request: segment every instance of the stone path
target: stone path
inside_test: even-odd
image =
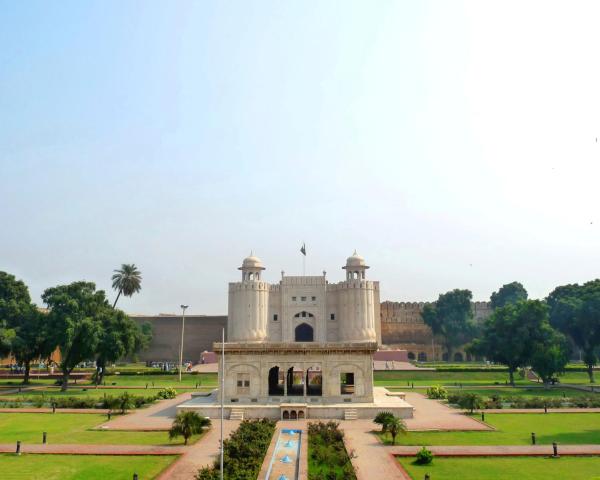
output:
[[[209,431],[195,444],[187,448],[186,452],[176,461],[167,468],[156,480],[190,480],[194,478],[199,469],[204,466],[212,465],[214,461],[219,455],[220,437],[220,420],[214,420]],[[239,426],[240,422],[232,420],[224,420],[224,437],[225,439]]]
[[[169,430],[176,415],[176,406],[185,401],[191,399],[191,393],[183,393],[173,399],[167,400],[162,400],[146,408],[138,409],[128,415],[120,416],[97,427],[98,429],[107,430],[125,430],[146,431]]]
[[[548,456],[553,454],[553,449],[552,445],[485,446],[477,445],[479,446],[430,446],[426,447],[435,455],[442,456],[524,456],[522,455]],[[558,455],[600,455],[600,445],[558,445]],[[410,456],[415,455],[417,451],[422,448],[419,446],[389,446],[384,448],[388,454],[406,456]]]
[[[408,429],[414,431],[439,430],[492,430],[492,428],[470,417],[463,415],[461,411],[452,408],[438,401],[428,399],[424,395],[413,392],[406,392],[406,401],[415,408],[413,418],[405,420]],[[375,424],[371,422],[371,430],[376,429]]]
[[[84,455],[176,455],[185,453],[192,447],[176,446],[131,445],[63,444],[21,444],[21,453],[42,454],[61,454]],[[15,453],[16,449],[16,442],[11,444],[0,444],[0,453]]]

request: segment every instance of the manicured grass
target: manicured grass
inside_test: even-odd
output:
[[[429,385],[453,385],[457,384],[470,385],[484,385],[505,384],[508,380],[508,374],[505,372],[500,372],[491,370],[484,372],[448,372],[426,371],[378,371],[374,372],[374,377],[375,385],[405,387],[412,383],[416,386]],[[520,384],[526,384],[531,382],[517,378],[516,382]]]
[[[174,374],[142,375],[129,374],[125,375],[111,375],[105,377],[106,385],[111,385],[115,382],[117,386],[145,386],[147,382],[151,387],[153,382],[155,387],[165,387],[169,386],[174,388],[181,387],[195,388],[197,382],[203,387],[217,386],[217,373],[199,373],[197,374],[183,374],[181,384],[178,380],[178,375]]]
[[[590,384],[588,374],[585,372],[567,372],[558,377],[561,383],[583,384],[592,385],[596,384]],[[596,382],[600,382],[600,371],[595,371],[594,375]],[[598,385],[598,390],[600,390],[600,385]]]
[[[86,414],[5,413],[0,413],[0,443],[13,443],[19,440],[25,443],[42,443],[42,432],[48,432],[48,442],[55,444],[70,444],[74,443],[89,444],[130,444],[153,445],[179,445],[184,443],[182,437],[169,441],[167,431],[153,432],[114,431],[90,430],[107,420],[106,415]],[[195,442],[201,436],[194,436],[190,441]]]
[[[595,444],[600,443],[600,413],[550,413],[548,414],[486,414],[485,419],[488,424],[496,428],[496,431],[412,432],[397,437],[396,443],[403,445],[529,445],[531,441],[531,433],[535,431],[537,444],[550,444],[555,441],[564,444]],[[383,436],[379,435],[385,443],[391,443],[391,438],[388,433]]]
[[[511,480],[515,479],[524,480],[565,480],[589,480],[600,479],[600,457],[563,457],[556,459],[545,457],[471,457],[467,458],[439,457],[434,458],[433,464],[422,466],[413,464],[414,459],[410,457],[398,457],[398,460],[414,480],[421,480],[427,472],[434,480]]]
[[[154,478],[171,463],[175,460],[177,456],[128,456],[70,455],[26,455],[16,456],[12,454],[0,454],[0,463],[1,479],[6,480],[102,480],[108,479],[115,480],[132,480],[134,472],[138,474],[140,480],[146,480]]]

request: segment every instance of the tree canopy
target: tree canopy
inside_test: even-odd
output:
[[[102,333],[102,318],[110,307],[106,299],[104,291],[96,291],[95,283],[81,281],[49,288],[43,293],[42,298],[49,308],[48,319],[52,334],[60,350],[61,358],[60,368],[63,374],[62,390],[66,390],[70,373],[79,363],[94,358]]]
[[[484,356],[489,360],[507,365],[509,371],[510,383],[514,385],[514,372],[520,367],[532,366],[545,382],[554,374],[561,371],[566,362],[560,364],[568,352],[566,348],[564,337],[554,330],[549,323],[548,308],[544,302],[537,300],[521,300],[515,304],[509,303],[495,310],[485,322],[481,337],[474,341],[468,349],[473,353]],[[550,364],[542,367],[541,362],[544,357]]]
[[[504,306],[508,304],[514,304],[522,300],[527,300],[528,294],[526,290],[522,284],[517,281],[503,285],[497,292],[493,292],[490,298],[492,309],[496,309]]]
[[[440,336],[447,350],[448,358],[451,359],[453,349],[469,341],[474,333],[475,327],[473,320],[473,315],[471,306],[472,294],[470,290],[455,289],[449,292],[439,295],[438,300],[433,304],[426,305],[422,313],[422,317],[425,323],[431,328],[434,335]]]
[[[593,368],[598,361],[598,350],[600,346],[600,278],[581,285],[574,284],[559,286],[550,293],[546,300],[550,308],[550,320],[551,324],[570,337],[583,354],[583,361],[587,364],[590,382],[594,382]]]

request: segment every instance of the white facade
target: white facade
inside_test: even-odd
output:
[[[328,283],[325,273],[321,276],[287,276],[283,273],[279,284],[269,284],[261,279],[264,268],[260,259],[254,256],[247,257],[239,269],[242,273],[242,281],[229,284],[228,342],[294,342],[298,341],[329,342],[380,342],[379,313],[379,282],[367,280],[365,260],[355,253],[345,261],[346,280],[336,283]]]

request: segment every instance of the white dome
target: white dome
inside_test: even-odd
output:
[[[366,263],[364,258],[361,256],[357,254],[356,250],[355,250],[352,256],[348,257],[346,263],[346,267],[366,267]]]
[[[243,261],[241,269],[264,269],[262,262],[259,258],[251,254],[250,256],[246,257]]]

